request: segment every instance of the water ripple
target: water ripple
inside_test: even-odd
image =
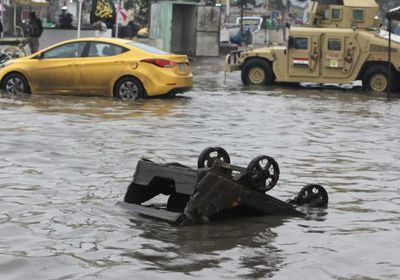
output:
[[[400,177],[399,98],[387,103],[383,97],[354,90],[288,88],[275,86],[270,88],[242,87],[238,73],[228,75],[225,85],[221,68],[195,63],[195,89],[184,96],[166,99],[152,99],[135,103],[120,102],[109,98],[36,96],[13,98],[0,94],[0,206],[0,269],[3,279],[92,279],[97,278],[114,279],[141,278],[160,279],[187,279],[195,277],[210,279],[232,278],[239,279],[247,278],[306,279],[311,275],[316,278],[366,279],[399,279],[398,250],[400,243]],[[176,161],[195,167],[199,152],[209,145],[226,147],[234,164],[246,166],[255,155],[266,154],[276,157],[281,169],[281,180],[271,194],[282,199],[292,198],[306,183],[320,183],[327,187],[330,197],[330,207],[324,211],[309,212],[309,219],[274,219],[270,217],[233,220],[199,227],[177,228],[137,216],[131,216],[114,204],[122,198],[131,179],[138,159],[143,157],[160,162]]]

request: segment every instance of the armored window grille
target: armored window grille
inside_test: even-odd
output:
[[[307,38],[297,37],[299,38],[295,38],[295,42],[294,47],[296,49],[304,50],[308,49],[308,40]]]
[[[331,51],[341,51],[341,41],[337,39],[329,39],[328,42],[328,50]]]
[[[364,11],[362,10],[353,10],[353,20],[356,21],[363,21],[364,19]]]
[[[332,9],[332,20],[337,20],[341,19],[341,10],[339,9]]]

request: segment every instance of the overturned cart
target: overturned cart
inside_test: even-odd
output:
[[[328,196],[326,191],[322,186],[313,184],[307,185],[302,188],[296,197],[286,202],[284,202],[265,193],[270,190],[276,185],[280,173],[278,164],[272,157],[264,155],[253,158],[246,168],[231,164],[229,155],[222,147],[208,147],[199,156],[196,170],[178,163],[158,164],[148,160],[139,160],[131,183],[128,188],[123,201],[118,203],[125,208],[142,215],[167,221],[179,225],[203,223],[226,217],[250,215],[289,215],[301,217],[305,216],[304,212],[298,210],[297,206],[320,207],[326,207],[328,203]],[[149,204],[149,201],[161,194],[168,196],[167,202],[163,204]]]

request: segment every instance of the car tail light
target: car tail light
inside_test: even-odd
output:
[[[159,67],[166,68],[173,68],[176,64],[175,62],[163,59],[144,59],[140,61],[153,64]]]

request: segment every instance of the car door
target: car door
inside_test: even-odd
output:
[[[343,34],[327,34],[326,37],[323,48],[322,59],[322,74],[324,78],[341,78],[345,79],[350,77],[353,73],[354,66],[358,59],[359,55],[359,48],[355,39],[352,34],[341,33]]]
[[[293,77],[319,77],[320,61],[320,34],[314,34],[312,35],[300,35],[294,36],[289,38],[288,61],[289,76]]]
[[[79,81],[80,85],[80,91],[86,94],[99,94],[108,95],[110,83],[118,73],[123,72],[127,65],[126,60],[121,57],[120,55],[129,50],[121,46],[105,42],[97,41],[91,41],[89,44],[87,56],[82,59],[80,69],[80,77]]]
[[[34,81],[35,91],[43,93],[57,93],[55,94],[64,93],[79,93],[79,78],[80,72],[79,70],[81,58],[87,42],[81,41],[77,42],[71,42],[53,48],[43,52],[38,56],[32,76]]]

